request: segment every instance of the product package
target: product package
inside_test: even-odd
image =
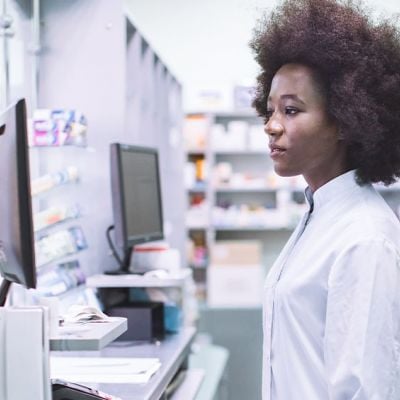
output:
[[[80,208],[78,204],[74,204],[69,206],[62,205],[58,206],[54,206],[34,214],[33,218],[34,220],[34,231],[37,232],[44,229],[66,220],[80,217]]]
[[[42,273],[39,273],[38,278],[37,291],[39,295],[46,296],[57,296],[75,287],[77,287],[85,283],[86,277],[77,259],[57,265],[55,269],[48,270]]]
[[[87,248],[87,245],[83,231],[80,227],[76,226],[43,237],[39,240],[35,242],[36,263],[38,268],[46,264],[68,255],[76,253]]]
[[[30,142],[31,146],[62,146],[67,145],[86,146],[86,139],[87,121],[83,114],[75,110],[63,110],[39,109],[34,112],[32,123],[30,125],[31,130],[30,135]]]
[[[57,172],[47,174],[32,180],[31,183],[31,195],[35,196],[43,192],[48,191],[57,186],[65,184],[71,182],[75,182],[79,180],[79,172],[76,166],[69,166]]]

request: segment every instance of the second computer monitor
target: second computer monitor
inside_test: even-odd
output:
[[[163,221],[161,188],[160,183],[158,154],[157,149],[118,143],[113,143],[110,148],[111,162],[111,175],[112,197],[116,244],[125,251],[125,255],[129,255],[133,246],[140,243],[163,239]],[[122,269],[128,269],[129,265],[124,265]]]

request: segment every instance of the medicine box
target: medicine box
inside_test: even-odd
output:
[[[211,248],[211,264],[216,267],[220,266],[222,267],[226,266],[255,265],[261,264],[262,252],[261,242],[252,240],[247,241],[243,240],[233,240],[231,241],[217,241]]]
[[[211,265],[208,271],[207,278],[207,298],[208,306],[213,307],[259,307],[262,303],[262,292],[264,277],[263,268],[259,265],[246,265],[242,266],[234,265],[226,265],[222,268]]]

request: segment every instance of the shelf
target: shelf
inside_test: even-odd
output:
[[[209,227],[209,225],[206,225],[202,226],[187,226],[187,230],[192,231],[198,231],[207,230]]]
[[[264,156],[268,156],[268,150],[266,145],[266,149],[257,151],[253,150],[214,150],[214,154],[218,156],[221,155],[243,156],[249,155]]]
[[[186,150],[186,154],[189,156],[205,156],[206,151],[204,150],[199,149],[197,150],[193,149],[191,150]]]
[[[279,187],[271,188],[273,187],[253,187],[249,186],[247,187],[218,187],[214,188],[215,193],[216,192],[226,193],[247,192],[270,192],[275,193],[279,191],[288,191],[293,193],[294,192],[299,192],[304,193],[304,188]]]
[[[77,148],[86,149],[89,147],[85,144],[86,145],[68,144],[65,144],[61,145],[31,145],[30,144],[29,149],[55,149],[55,148],[59,149],[72,148]]]
[[[208,262],[203,262],[201,263],[190,263],[190,268],[195,269],[203,269],[207,268]]]
[[[127,318],[111,317],[109,322],[80,324],[68,325],[59,328],[59,333],[57,336],[50,338],[50,350],[63,351],[100,350],[116,339],[127,330]]]
[[[37,229],[35,227],[34,231],[35,235],[41,236],[41,235],[45,236],[45,232],[47,232],[51,230],[64,224],[65,223],[71,222],[76,220],[81,217],[79,216],[75,216],[77,217],[70,216],[72,217],[67,217],[59,220],[56,222],[51,223],[45,226],[43,226]]]
[[[275,227],[247,226],[215,226],[212,228],[216,231],[268,231],[290,231],[294,229],[294,227]]]
[[[182,286],[187,278],[191,275],[191,271],[188,267],[177,272],[172,273],[166,278],[149,277],[142,275],[135,274],[119,275],[109,275],[101,274],[88,277],[86,283],[86,287],[99,288],[106,288],[119,287],[130,288],[135,287],[139,288],[150,287],[177,287]]]
[[[44,292],[44,287],[40,287],[36,289],[36,292],[38,292],[40,296],[54,296],[58,297],[59,300],[62,301],[66,298],[67,298],[71,297],[76,299],[79,295],[83,293],[86,288],[85,283],[80,283],[79,285],[70,287],[66,287],[66,289],[61,292]],[[51,287],[62,285],[66,285],[66,282],[62,281],[61,281],[54,283],[56,284]],[[48,287],[47,285],[46,288]]]
[[[217,188],[213,189],[217,192],[222,193],[230,193],[251,192],[263,192],[274,193],[282,189],[278,189],[263,187],[240,187],[236,188],[232,187],[219,187],[221,188]]]
[[[215,118],[230,118],[234,119],[241,118],[252,118],[261,119],[254,110],[250,109],[252,110],[239,110],[227,111],[205,112],[205,114],[211,114],[215,115]]]
[[[215,192],[228,193],[233,192],[231,193],[240,192],[275,192],[285,190],[292,192],[299,192],[303,193],[306,188],[277,187],[275,188],[261,187],[217,187],[213,189]],[[396,186],[394,187],[390,187],[376,186],[376,191],[385,193],[389,192],[395,193],[400,191],[400,187]],[[188,191],[193,192],[204,192],[206,189],[200,190],[188,189]]]
[[[192,193],[204,193],[208,190],[207,189],[206,187],[193,187],[189,188],[186,188],[187,192]]]
[[[49,266],[53,264],[58,264],[62,263],[62,261],[67,259],[73,256],[75,257],[76,256],[83,251],[84,251],[88,248],[82,248],[84,249],[79,249],[73,252],[64,254],[57,257],[53,259],[49,259],[44,261],[45,262],[41,261],[41,264],[36,264],[36,267],[37,271],[42,271],[46,269]]]

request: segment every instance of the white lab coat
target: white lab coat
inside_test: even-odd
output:
[[[332,180],[317,190],[312,197],[310,190],[305,192],[313,212],[304,216],[272,268],[265,281],[264,310],[263,400],[400,400],[400,224],[392,211],[371,185],[359,186],[355,181],[355,172],[351,171]]]

